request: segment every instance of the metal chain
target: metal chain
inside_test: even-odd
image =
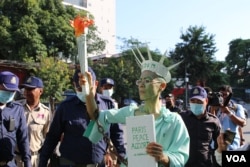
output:
[[[127,159],[126,159],[118,154],[117,150],[113,144],[111,140],[108,136],[109,135],[105,134],[103,126],[101,124],[97,118],[96,120],[98,128],[98,130],[103,136],[104,141],[107,143],[109,152],[112,153],[117,156],[118,160],[124,164],[124,165],[128,166],[128,162]]]

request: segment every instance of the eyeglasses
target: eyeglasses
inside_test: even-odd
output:
[[[148,78],[144,79],[142,79],[136,80],[136,84],[137,86],[141,84],[151,84],[149,83],[153,84],[156,83],[160,83],[162,82],[158,81],[153,82],[153,80]]]

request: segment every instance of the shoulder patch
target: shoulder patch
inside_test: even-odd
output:
[[[44,109],[50,110],[49,107],[42,103],[41,102],[41,107],[46,108]]]

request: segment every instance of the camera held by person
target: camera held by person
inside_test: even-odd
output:
[[[221,92],[209,92],[208,97],[209,101],[208,99],[208,105],[213,106],[227,106],[231,98],[231,95],[228,96],[226,100],[224,100],[223,95]]]

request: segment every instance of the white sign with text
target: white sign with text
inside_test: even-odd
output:
[[[128,117],[126,119],[127,143],[127,147],[128,163],[128,167],[156,167],[159,165],[158,164],[153,157],[148,155],[146,152],[146,146],[151,142],[156,141],[155,136],[154,116],[152,115],[146,115],[142,116],[138,116]]]

